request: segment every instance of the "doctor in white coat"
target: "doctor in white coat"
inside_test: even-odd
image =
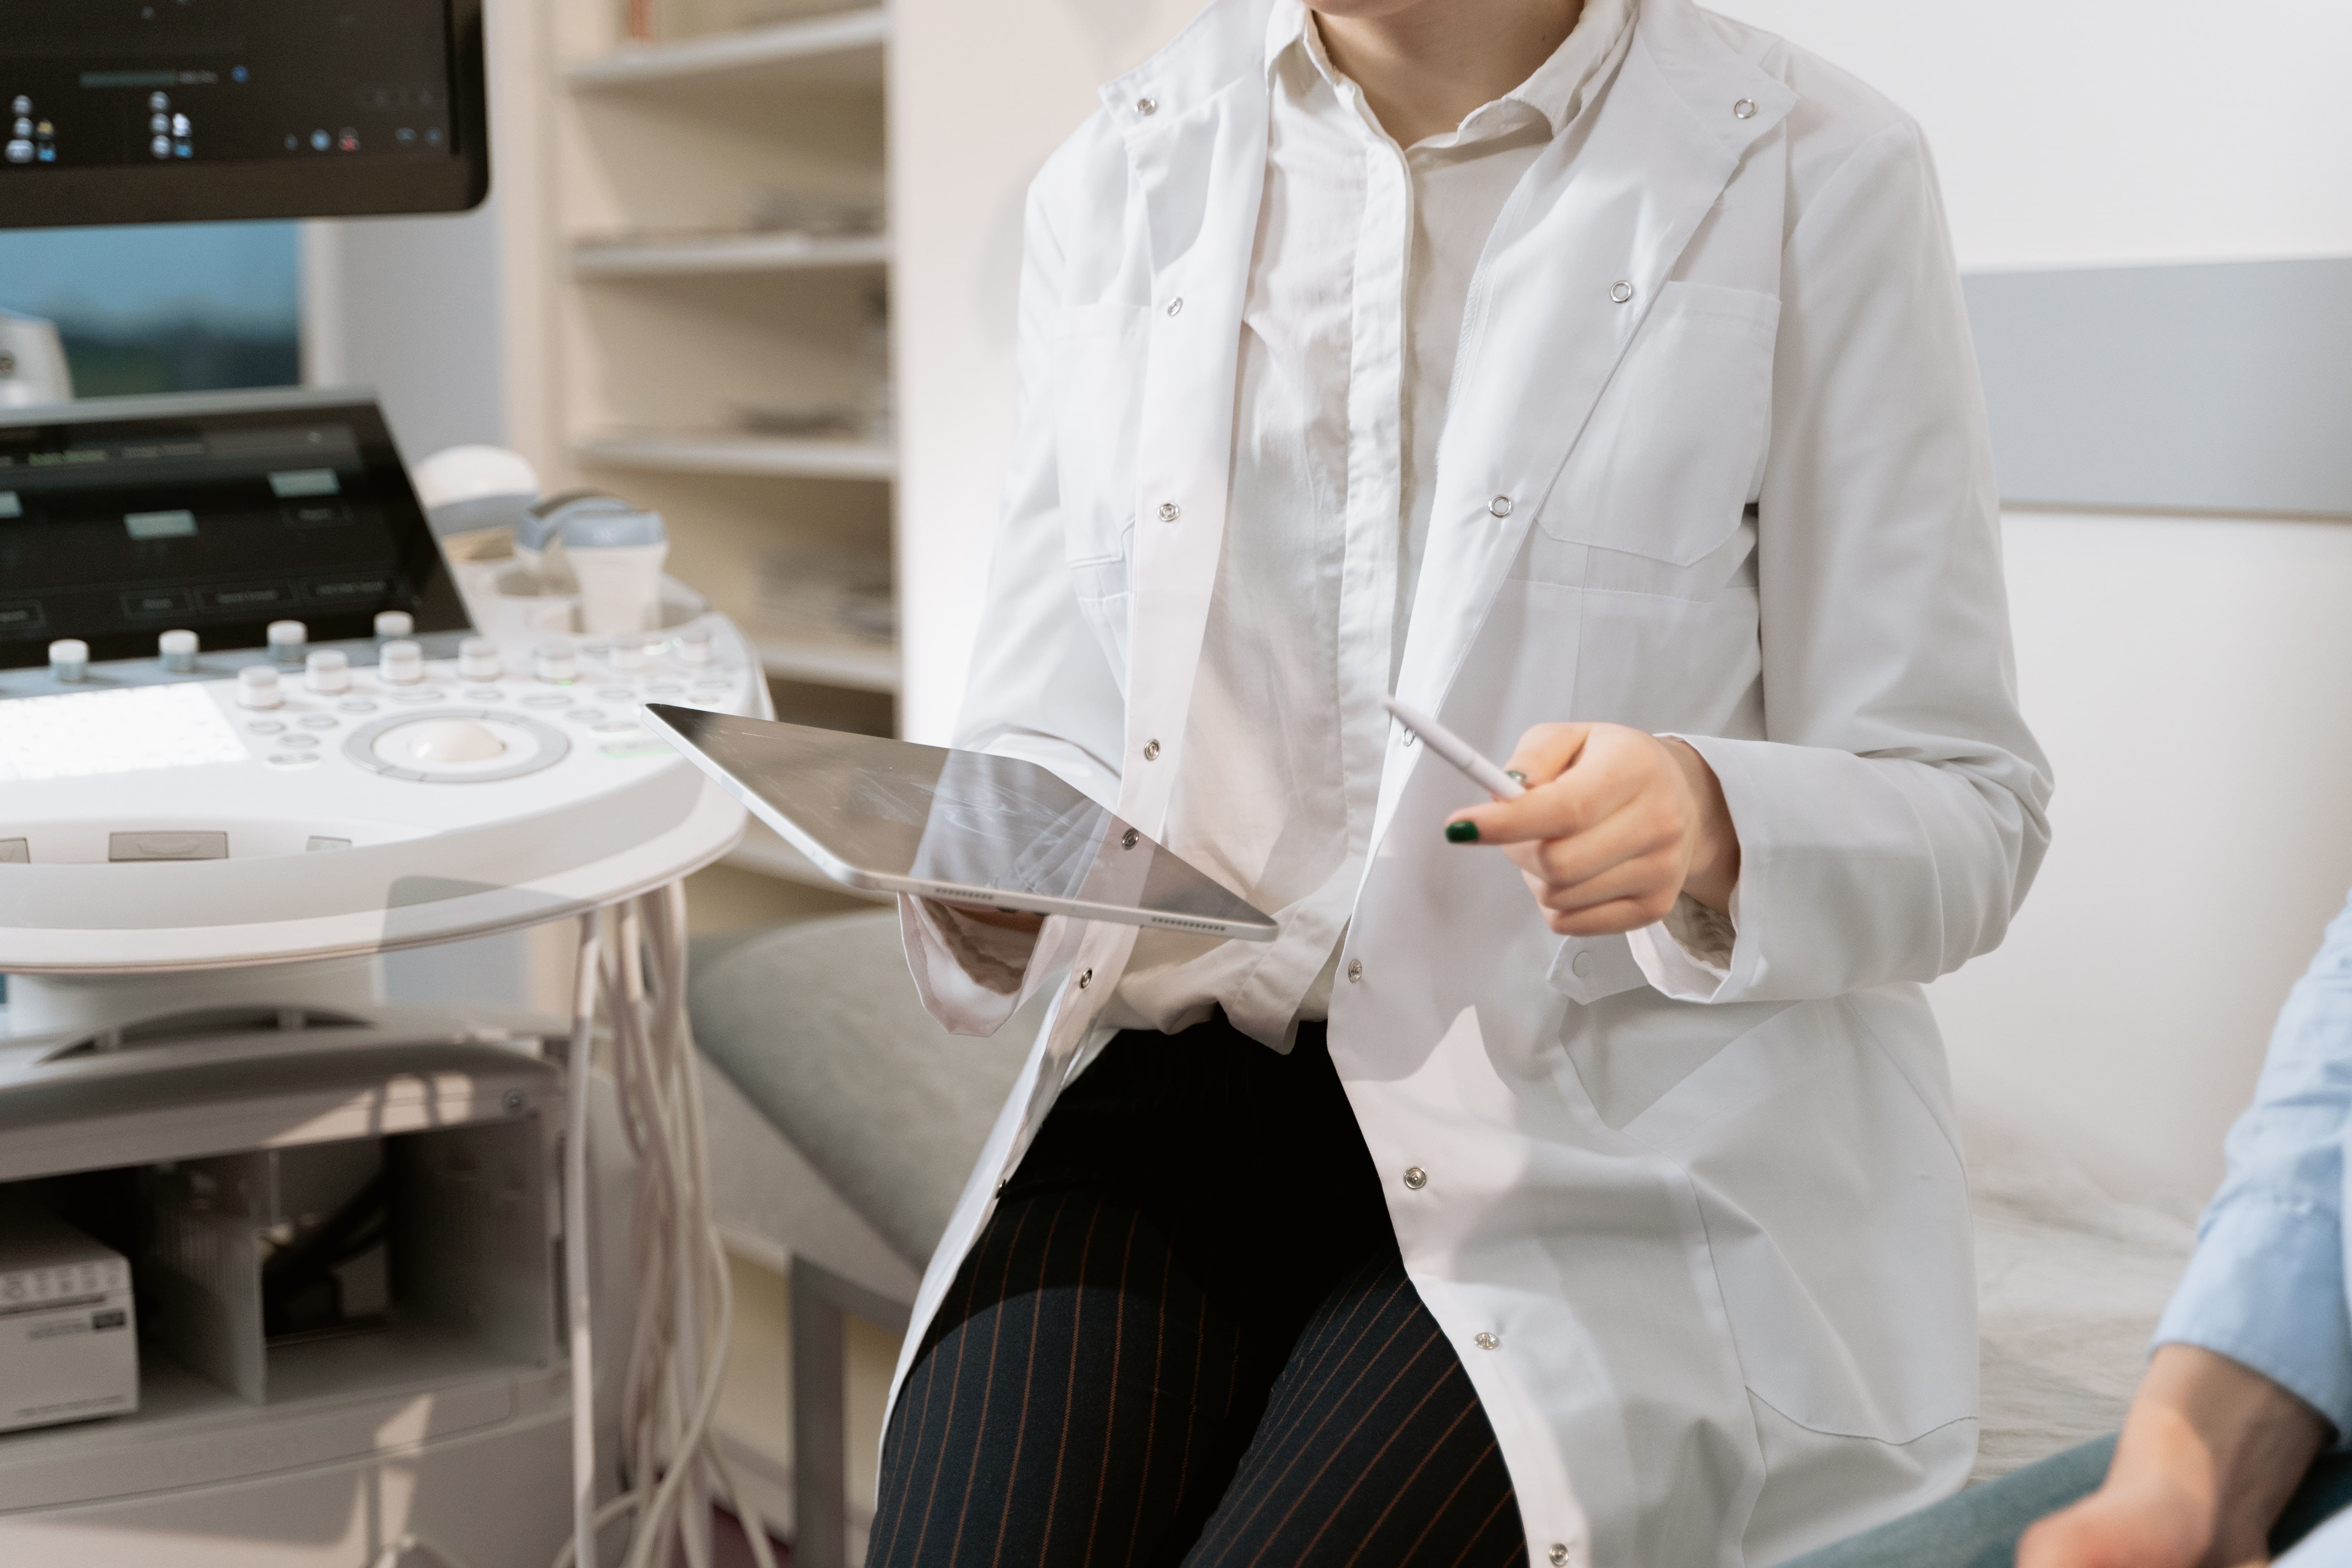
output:
[[[940,1510],[969,1472],[952,1445],[984,1397],[924,1361],[983,1289],[969,1262],[1059,1099],[1113,1046],[1216,1026],[1276,1052],[1317,1030],[1364,1147],[1403,1275],[1491,1429],[1515,1503],[1509,1560],[1642,1568],[1772,1563],[1956,1489],[1975,1454],[1977,1350],[1969,1216],[1941,1044],[1921,986],[1999,943],[2047,845],[2048,767],[2016,708],[1987,426],[1936,178],[1917,125],[1860,83],[1778,38],[1669,0],[1219,0],[1160,56],[1118,82],[1034,186],[1020,318],[1021,405],[1004,520],[957,744],[1041,762],[1285,921],[1270,949],[1052,921],[1034,935],[911,901],[901,911],[917,984],[950,1027],[984,1034],[1041,984],[1060,994],[927,1276],[898,1376],[875,1562],[950,1562],[1008,1527],[984,1496]],[[1381,711],[1390,689],[1531,778],[1524,802],[1495,805]],[[1427,120],[1428,100],[1494,66],[1505,42],[1529,66]],[[1027,1380],[1022,1440],[1068,1413]]]

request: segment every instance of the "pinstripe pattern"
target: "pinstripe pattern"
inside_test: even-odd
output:
[[[960,1271],[902,1392],[884,1452],[879,1506],[866,1561],[876,1568],[1292,1564],[1490,1568],[1523,1562],[1526,1547],[1507,1474],[1461,1363],[1402,1273],[1380,1191],[1316,1026],[1286,1058],[1248,1042],[1219,1020],[1176,1037],[1123,1035],[1063,1098]]]

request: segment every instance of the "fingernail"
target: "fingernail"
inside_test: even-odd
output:
[[[1448,842],[1459,844],[1475,843],[1479,839],[1479,832],[1476,823],[1469,820],[1455,820],[1445,825],[1444,834]]]

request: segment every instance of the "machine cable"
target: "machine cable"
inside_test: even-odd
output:
[[[583,921],[572,1051],[574,1062],[573,1144],[566,1158],[578,1235],[585,1235],[585,1072],[601,995],[622,1128],[638,1165],[632,1230],[639,1308],[623,1384],[619,1496],[591,1511],[594,1478],[593,1393],[577,1392],[591,1352],[586,1331],[587,1264],[583,1248],[571,1249],[574,1369],[575,1530],[553,1566],[596,1562],[595,1532],[624,1515],[636,1515],[624,1568],[667,1568],[681,1553],[689,1568],[709,1568],[710,1504],[722,1500],[741,1522],[759,1568],[776,1568],[764,1521],[717,1451],[710,1426],[723,1383],[732,1324],[733,1297],[708,1186],[703,1110],[686,1001],[687,948],[684,889],[676,882]]]

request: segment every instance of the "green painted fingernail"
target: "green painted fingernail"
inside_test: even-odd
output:
[[[1445,837],[1450,843],[1464,844],[1476,842],[1480,837],[1476,823],[1467,820],[1450,821],[1445,826]]]

